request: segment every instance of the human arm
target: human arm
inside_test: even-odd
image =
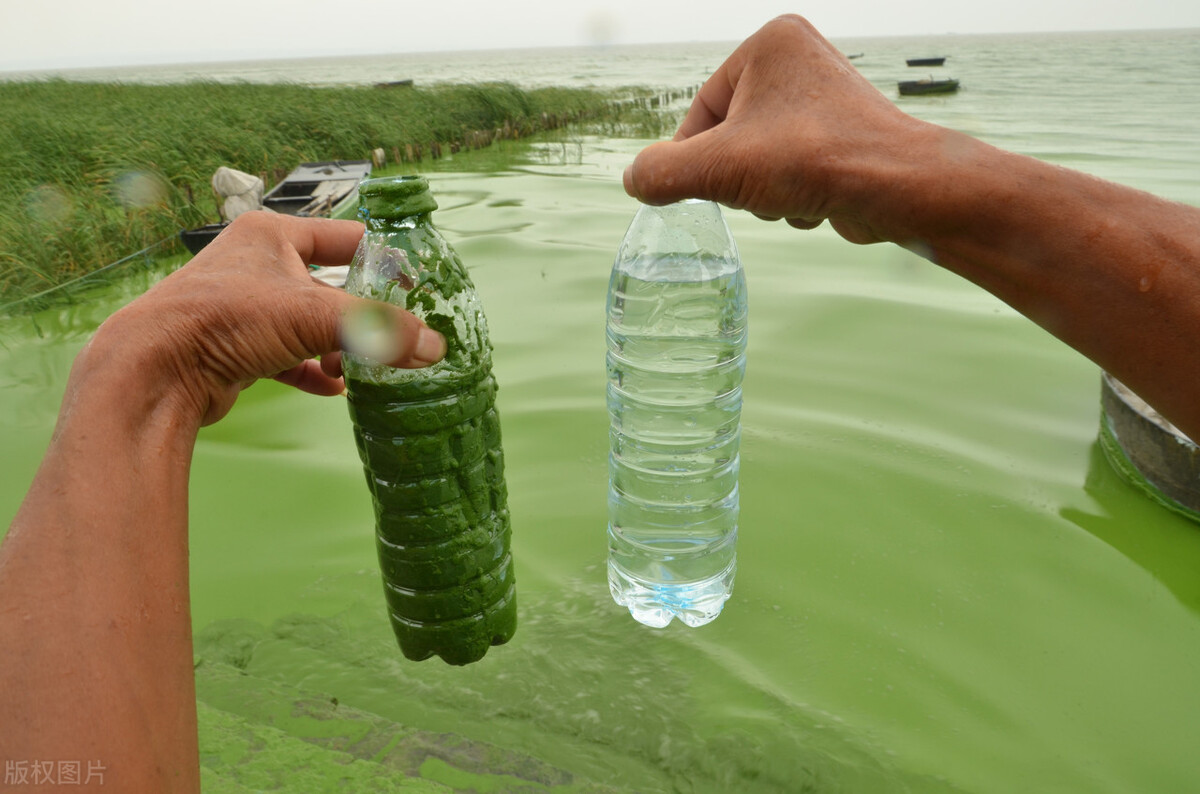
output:
[[[867,82],[841,54],[800,17],[776,18],[744,43],[703,86],[674,140],[644,149],[624,175],[627,192],[645,201],[663,203],[686,197],[708,198],[768,218],[785,218],[797,228],[812,228],[827,220],[845,238],[856,243],[887,241],[906,246],[984,287],[1112,373],[1193,438],[1200,438],[1200,261],[1200,210],[996,148],[971,137],[909,117]]]
[[[0,549],[0,757],[12,761],[73,759],[99,762],[105,790],[136,792],[199,791],[199,779],[187,560],[187,481],[197,429],[227,414],[239,391],[258,377],[274,377],[320,395],[342,391],[337,354],[341,317],[366,303],[308,277],[306,263],[337,264],[348,262],[362,233],[361,224],[253,214],[239,218],[194,260],[107,320],[74,362],[50,447]],[[395,366],[420,366],[444,355],[445,342],[408,313],[386,306],[396,330]]]

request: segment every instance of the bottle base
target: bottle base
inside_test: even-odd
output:
[[[718,616],[731,593],[736,567],[736,560],[730,562],[729,566],[715,576],[696,582],[673,583],[649,582],[637,578],[610,560],[608,566],[608,582],[613,599],[618,605],[627,607],[632,617],[640,623],[655,628],[666,627],[674,618],[693,628],[707,624]]]

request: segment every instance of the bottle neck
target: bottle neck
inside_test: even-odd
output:
[[[395,232],[431,226],[431,213],[427,212],[415,214],[394,216],[372,216],[360,209],[360,219],[364,221],[368,232]]]

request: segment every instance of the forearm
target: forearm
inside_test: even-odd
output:
[[[190,456],[198,423],[193,406],[184,406],[163,389],[159,362],[114,360],[124,349],[103,331],[74,366],[52,444],[0,551],[0,743],[6,761],[97,761],[104,771],[94,781],[124,791],[191,791],[199,788],[187,567],[187,482]]]
[[[881,237],[927,252],[934,261],[984,287],[1118,377],[1193,438],[1200,437],[1200,210],[1029,158],[1005,152],[959,134],[936,129],[927,137],[925,157],[913,159],[914,169],[877,194],[871,205],[878,217],[891,220],[872,224]]]
[[[51,447],[0,551],[0,758],[16,763],[78,761],[105,767],[100,785],[127,792],[195,791],[200,787],[188,590],[187,485],[191,455],[198,427],[224,417],[244,385],[272,376],[315,394],[336,395],[343,389],[337,356],[342,316],[368,303],[310,278],[308,264],[348,264],[362,236],[362,224],[255,212],[242,215],[204,251],[105,322],[73,366]],[[409,313],[383,305],[396,336],[395,367],[423,367],[445,355],[445,340]]]

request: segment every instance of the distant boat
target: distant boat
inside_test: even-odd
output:
[[[330,217],[357,199],[357,189],[361,180],[369,177],[373,164],[368,160],[338,160],[304,163],[297,167],[263,197],[263,208],[279,213],[307,217]],[[193,254],[198,253],[228,225],[227,221],[180,231],[180,239]]]
[[[959,87],[959,81],[955,79],[930,79],[910,81],[900,81],[898,85],[900,94],[905,96],[956,93]]]
[[[846,57],[851,60],[857,59],[863,57],[864,53],[860,52],[859,53],[849,54]]]
[[[906,63],[908,67],[931,66],[943,66],[947,56],[940,57],[931,57],[907,59]]]

